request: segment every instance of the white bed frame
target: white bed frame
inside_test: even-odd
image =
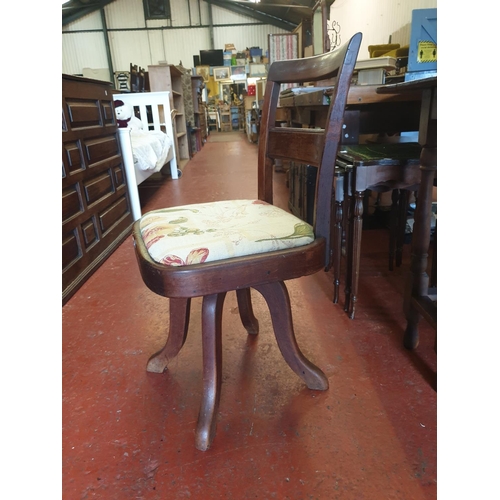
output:
[[[178,169],[175,148],[176,137],[173,130],[170,106],[170,91],[153,92],[118,94],[113,95],[114,100],[120,100],[139,109],[139,117],[142,121],[144,130],[149,130],[152,125],[155,131],[163,131],[171,138],[173,144],[167,157],[165,164],[170,160],[170,169],[172,179],[178,179],[180,173]],[[134,163],[130,133],[129,129],[118,128],[118,131],[124,167],[127,179],[128,189],[132,213],[134,221],[140,218],[142,214],[139,197],[138,185],[151,176],[155,172],[142,170],[135,167]],[[147,106],[151,107],[153,123],[148,122]]]

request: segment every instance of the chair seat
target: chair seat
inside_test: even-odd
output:
[[[142,238],[150,256],[155,262],[170,266],[183,266],[288,249],[308,245],[314,241],[314,234],[312,226],[282,209],[259,200],[230,200],[187,205],[153,211],[143,216],[140,221],[140,229]]]

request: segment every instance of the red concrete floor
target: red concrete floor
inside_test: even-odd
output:
[[[261,325],[258,337],[248,337],[240,321],[234,292],[226,296],[223,320],[223,382],[217,433],[211,449],[203,453],[194,448],[194,432],[201,399],[202,364],[200,342],[201,299],[193,299],[188,340],[165,374],[146,373],[147,359],[163,346],[167,335],[169,301],[152,293],[141,281],[130,236],[90,278],[62,309],[63,430],[62,485],[64,499],[275,499],[434,499],[437,491],[436,420],[436,355],[433,349],[434,331],[422,320],[419,347],[411,353],[402,347],[402,335],[405,325],[401,298],[409,262],[409,249],[406,244],[402,268],[388,271],[388,230],[365,230],[363,235],[359,298],[355,320],[349,320],[341,304],[332,304],[332,273],[322,273],[288,282],[297,340],[304,354],[325,371],[331,386],[326,392],[309,391],[282,358],[273,335],[269,314],[261,296],[254,294],[254,309]],[[229,198],[256,197],[257,148],[241,132],[226,134],[212,133],[206,146],[187,164],[178,182],[167,178],[160,186],[141,189],[144,211],[172,205]],[[288,195],[284,173],[276,173],[276,198],[286,208]]]

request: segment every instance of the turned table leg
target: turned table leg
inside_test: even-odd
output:
[[[351,319],[354,319],[357,299],[359,276],[360,252],[361,248],[363,209],[364,191],[355,191],[354,198],[352,219],[350,239],[349,258],[351,262],[349,273],[350,298],[349,308],[345,310],[348,312]]]
[[[335,179],[335,223],[333,235],[333,259],[334,281],[334,290],[333,303],[338,303],[339,299],[340,279],[340,274],[342,251],[343,223],[344,184],[344,179],[342,174]]]

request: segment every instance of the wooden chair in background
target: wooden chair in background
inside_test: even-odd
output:
[[[219,106],[218,111],[219,115],[220,131],[223,132],[231,132],[232,130],[231,113],[230,108],[227,104],[223,106]]]
[[[130,63],[130,92],[144,92],[145,90],[146,79],[145,72],[144,68],[139,67]]]

